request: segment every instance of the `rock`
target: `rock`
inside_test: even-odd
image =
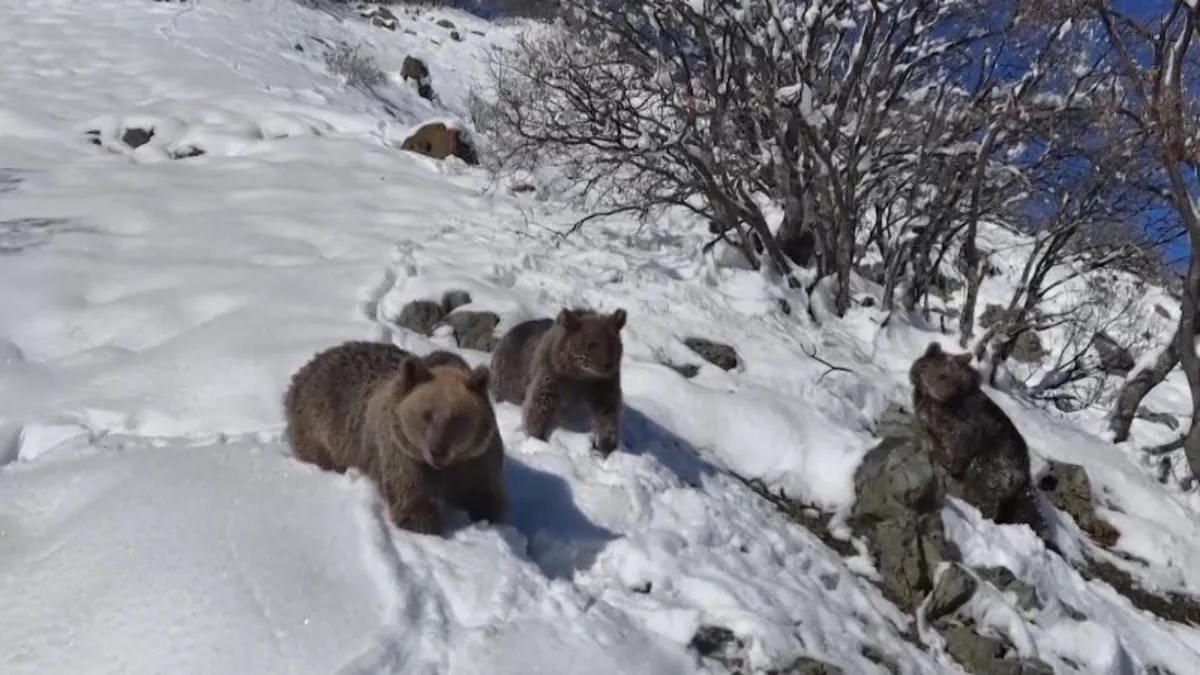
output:
[[[1092,487],[1086,469],[1078,465],[1061,463],[1050,460],[1050,469],[1038,484],[1039,489],[1045,492],[1056,508],[1071,515],[1077,525],[1097,543],[1103,546],[1113,546],[1120,537],[1119,531],[1109,523],[1098,517],[1095,510]]]
[[[494,333],[496,327],[500,320],[496,314],[489,312],[458,311],[450,314],[446,317],[446,321],[453,329],[456,342],[459,347],[473,349],[480,351],[491,352],[495,347],[498,340]]]
[[[739,365],[739,359],[737,353],[731,346],[695,337],[684,338],[684,344],[707,361],[726,371],[731,370]]]
[[[456,309],[471,303],[472,299],[471,295],[467,292],[462,290],[453,290],[445,292],[442,299],[442,308],[444,313],[448,314],[452,312]]]
[[[865,456],[855,475],[856,501],[852,510],[852,519],[861,522],[875,522],[890,519],[905,519],[915,514],[938,514],[944,501],[944,472],[908,438],[886,438]]]
[[[205,151],[194,146],[185,146],[171,151],[171,157],[174,159],[183,159],[196,157],[206,155]]]
[[[768,671],[768,675],[844,675],[844,670],[836,666],[807,657],[801,657],[792,663],[780,669],[773,669]]]
[[[1036,588],[1019,579],[1008,569],[1002,566],[982,567],[974,570],[981,578],[1003,592],[1013,592],[1017,597],[1017,608],[1026,611],[1040,610],[1043,604],[1037,594]]]
[[[1155,313],[1164,318],[1170,319],[1171,315],[1169,311],[1161,305],[1156,304],[1152,307]]]
[[[966,626],[951,626],[939,631],[946,642],[946,651],[965,668],[967,672],[980,675],[1004,672],[996,669],[995,662],[1001,662],[1008,647],[1000,640],[979,635]]]
[[[876,435],[883,438],[892,438],[906,440],[913,437],[913,421],[911,413],[898,403],[891,403],[879,416],[876,422]]]
[[[1031,329],[1025,329],[1016,339],[1011,356],[1015,360],[1022,363],[1037,363],[1046,356],[1046,350],[1037,332]],[[987,329],[1001,322],[1011,322],[1016,320],[1018,310],[1009,310],[998,304],[987,304],[977,320],[981,328]]]
[[[693,378],[699,373],[700,367],[695,364],[676,364],[665,360],[662,364],[674,370],[685,378],[689,379]]]
[[[389,10],[383,7],[376,7],[360,14],[364,18],[369,19],[372,25],[389,30],[395,31],[398,26],[398,18]]]
[[[406,56],[402,64],[400,75],[402,79],[416,81],[418,89],[418,95],[428,100],[433,101],[433,92],[431,84],[431,77],[428,69],[426,65],[421,59],[411,56]]]
[[[958,564],[952,564],[944,570],[938,579],[926,604],[925,611],[926,620],[932,623],[945,616],[951,615],[970,600],[978,588],[978,582],[972,574],[965,568]]]
[[[121,139],[123,143],[131,148],[135,149],[149,142],[154,135],[155,131],[153,128],[147,129],[135,128],[127,128],[123,133]]]
[[[456,27],[454,23],[447,19],[443,19],[436,22],[437,26],[448,29],[455,29]]]
[[[1135,417],[1151,423],[1160,424],[1166,426],[1172,430],[1178,430],[1180,426],[1178,418],[1171,414],[1153,411],[1141,405],[1136,412]]]
[[[702,625],[697,630],[690,642],[688,647],[704,657],[716,657],[728,653],[730,647],[741,647],[740,642],[732,631],[722,626]]]
[[[405,305],[401,310],[396,322],[400,326],[407,329],[425,336],[431,336],[435,328],[440,325],[445,317],[441,304],[428,300],[416,300]]]
[[[477,159],[471,146],[463,140],[459,131],[448,127],[441,122],[426,124],[413,133],[400,147],[404,150],[419,153],[435,159],[443,159],[454,154],[468,164],[478,164]]]
[[[463,39],[461,35],[458,31],[451,31],[449,35],[452,40],[461,42]]]
[[[1136,366],[1135,361],[1130,351],[1104,332],[1100,332],[1095,335],[1094,344],[1098,357],[1101,371],[1110,375],[1125,376]]]
[[[933,587],[933,571],[941,562],[950,562],[958,556],[945,539],[940,515],[926,514],[911,520],[891,519],[861,527],[879,572],[883,579],[883,589],[887,597],[906,611],[914,612]]]
[[[952,543],[946,540],[940,513],[946,492],[947,476],[918,446],[916,438],[885,437],[864,459],[856,472],[855,483],[857,498],[848,521],[852,528],[864,536],[883,580],[883,590],[892,601],[909,611],[914,611],[933,588],[933,571],[943,562],[956,562],[960,556]]]

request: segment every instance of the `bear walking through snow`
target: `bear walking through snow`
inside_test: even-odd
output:
[[[295,372],[284,398],[288,440],[297,459],[337,472],[356,468],[373,481],[397,527],[421,533],[442,533],[447,507],[463,508],[473,521],[501,522],[506,515],[507,497],[503,475],[504,449],[487,391],[491,373],[485,365],[473,369],[454,353],[438,351],[421,358],[391,344],[351,341],[322,351]]]

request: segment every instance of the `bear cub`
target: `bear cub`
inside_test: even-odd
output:
[[[913,405],[918,426],[927,442],[932,460],[941,466],[962,485],[964,499],[978,508],[983,516],[1001,524],[1026,523],[1042,538],[1052,545],[1037,500],[1030,473],[1030,459],[1027,444],[1016,427],[1002,409],[982,391],[980,374],[971,366],[972,355],[968,353],[950,356],[935,341],[910,367],[909,378],[913,388]]]
[[[440,534],[444,530],[447,507],[463,508],[473,521],[503,522],[508,500],[503,476],[504,449],[487,391],[491,373],[485,365],[472,370],[460,356],[440,350],[421,358],[391,344],[351,341],[323,350],[295,372],[284,398],[287,437],[296,458],[339,473],[355,467],[373,482],[397,527],[419,533]]]
[[[583,309],[563,308],[555,319],[535,319],[516,325],[502,337],[492,357],[491,394],[499,401],[515,403],[522,406],[524,428],[528,435],[544,441],[558,425],[560,411],[580,403],[587,407],[591,420],[593,447],[606,458],[620,445],[619,431],[622,402],[620,368],[623,352],[621,333],[627,318],[626,310],[618,309],[609,314]]]

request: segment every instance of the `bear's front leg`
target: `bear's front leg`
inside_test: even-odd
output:
[[[556,425],[558,415],[562,400],[562,395],[551,378],[545,377],[538,377],[531,382],[527,391],[523,404],[523,422],[525,430],[528,436],[545,442]]]
[[[434,492],[420,482],[418,475],[390,482],[384,491],[387,499],[389,514],[392,521],[398,528],[417,533],[425,534],[440,535],[444,528],[444,505]]]
[[[590,393],[588,398],[593,436],[592,445],[602,455],[606,457],[616,450],[620,443],[620,423],[622,404],[622,395],[619,379],[615,379],[598,384]]]

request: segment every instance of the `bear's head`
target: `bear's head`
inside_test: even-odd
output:
[[[922,356],[915,360],[909,369],[909,379],[917,395],[929,398],[942,403],[947,403],[979,390],[981,386],[981,376],[971,365],[973,355],[969,352],[951,356],[943,351],[939,343],[931,342]]]
[[[490,372],[487,365],[469,369],[465,363],[437,358],[431,364],[414,355],[404,359],[397,374],[387,382],[369,406],[367,425],[375,427],[372,431],[390,445],[396,445],[413,459],[438,469],[479,457],[486,452],[496,431],[494,412],[487,395]]]
[[[553,330],[557,333],[550,356],[555,370],[565,375],[585,379],[606,379],[615,376],[619,370],[623,354],[621,331],[626,322],[627,314],[624,309],[616,309],[610,315],[586,310],[564,308],[555,319]]]

